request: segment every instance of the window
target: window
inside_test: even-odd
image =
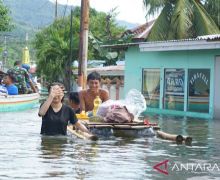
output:
[[[164,100],[163,105],[164,109],[176,110],[183,111],[184,109],[184,81],[185,73],[184,69],[165,69],[165,71],[164,76],[165,74],[164,83]]]
[[[155,108],[159,108],[160,89],[160,69],[144,69],[143,72],[143,83],[142,92],[146,100],[147,104],[148,107]]]
[[[208,113],[209,111],[209,103],[210,85],[210,70],[208,69],[189,69],[188,76],[188,111],[197,112],[201,112]]]

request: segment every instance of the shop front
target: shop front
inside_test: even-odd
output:
[[[216,60],[220,55],[220,41],[194,40],[196,41],[179,41],[147,43],[142,43],[137,46],[129,47],[126,53],[125,78],[125,94],[129,89],[134,88],[139,89],[143,94],[147,103],[147,112],[162,113],[177,115],[180,115],[205,118],[213,118],[217,112],[220,100],[220,93],[216,93],[217,90],[220,90],[219,83],[216,83],[219,75],[216,71],[220,72],[220,69],[216,69]]]
[[[164,68],[152,69],[144,68],[143,73],[142,92],[146,99],[147,104],[148,108],[160,108],[166,110],[183,111],[194,112],[205,113],[209,114],[210,90],[210,69],[198,69]]]

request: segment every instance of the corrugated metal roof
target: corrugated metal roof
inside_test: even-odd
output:
[[[202,40],[220,40],[220,34],[212,34],[214,35],[209,35],[199,36],[195,39]]]
[[[144,52],[145,51],[164,51],[183,50],[192,50],[211,49],[220,49],[220,41],[218,40],[213,40],[195,39],[185,39],[181,40],[175,40],[163,41],[147,42],[139,43],[139,45],[140,51]]]
[[[198,36],[197,38],[187,39],[174,40],[158,41],[153,41],[141,42],[129,43],[119,44],[107,45],[103,45],[100,47],[107,48],[113,48],[120,49],[132,46],[138,46],[136,45],[143,46],[141,45],[149,46],[147,45],[154,46],[156,43],[157,45],[162,44],[167,44],[171,45],[171,44],[175,46],[175,43],[181,44],[184,43],[184,46],[187,42],[193,45],[194,44],[200,44],[209,43],[209,41],[217,41],[217,43],[220,43],[220,34],[213,34],[215,35]]]

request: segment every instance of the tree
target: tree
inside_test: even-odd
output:
[[[216,34],[220,33],[220,31],[218,27],[214,21],[205,9],[203,4],[202,4],[201,0],[144,0],[144,5],[148,11],[148,15],[154,15],[159,12],[160,13],[153,26],[147,40],[149,41],[164,40],[177,39],[194,38],[201,35]]]
[[[206,0],[205,3],[205,8],[210,15],[218,26],[220,29],[220,1],[218,0]]]
[[[70,19],[68,18],[64,18],[66,19],[61,19],[57,20],[51,25],[40,32],[36,34],[35,42],[34,42],[36,50],[36,55],[38,60],[37,63],[38,69],[38,73],[41,74],[45,76],[47,81],[49,82],[58,81],[63,81],[65,78],[65,64],[68,60],[70,52],[69,47],[70,23]],[[73,18],[74,25],[73,34],[74,39],[73,44],[73,58],[76,59],[78,50],[76,47],[78,46],[78,41],[79,39],[78,35],[79,23],[79,19],[75,18]],[[65,86],[68,83],[64,81]]]
[[[34,43],[36,50],[38,73],[44,75],[48,82],[59,81],[63,81],[64,79],[64,84],[67,84],[65,74],[65,64],[69,59],[70,51],[69,47],[70,41],[69,39],[70,35],[70,17],[66,18],[62,18],[57,20],[51,25],[36,34],[35,42]],[[104,28],[106,21],[105,22],[106,15],[105,13],[99,12],[93,9],[90,9],[90,33],[94,35],[95,38],[99,39],[103,42],[105,42],[108,36]],[[78,47],[79,43],[80,19],[80,8],[78,7],[74,9],[73,16],[73,60],[78,58],[79,51]],[[88,58],[91,59],[100,59],[104,58],[94,47],[94,42],[90,37],[89,41],[89,45]],[[124,31],[124,28],[120,27],[113,20],[111,25],[110,23],[112,36],[115,37]]]
[[[9,9],[2,4],[4,3],[0,0],[0,31],[10,31],[12,28],[11,23],[10,25],[11,19],[9,16]]]

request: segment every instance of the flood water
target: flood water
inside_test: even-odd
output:
[[[186,179],[220,179],[220,170],[218,172],[218,167],[220,168],[220,130],[220,120],[207,120],[189,119],[177,117],[163,116],[150,116],[151,122],[158,122],[163,131],[173,133],[188,135],[193,136],[193,142],[191,146],[180,145],[153,137],[149,138],[145,137],[129,139],[116,137],[104,138],[96,142],[86,141],[69,136],[65,137],[43,137],[38,133],[40,132],[41,120],[37,115],[38,108],[26,111],[0,114],[0,179],[66,179],[89,179],[93,180],[114,179],[135,179],[139,180],[146,179],[173,179],[177,180]],[[168,160],[168,175],[156,171],[153,166],[165,160]],[[197,169],[189,170],[182,170],[174,166],[176,164],[182,164],[192,163],[197,164]],[[203,165],[208,164],[210,170],[198,168],[198,165]]]

